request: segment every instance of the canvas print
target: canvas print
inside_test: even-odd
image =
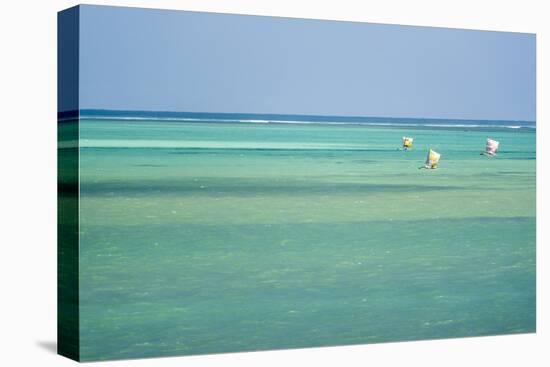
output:
[[[131,8],[82,5],[59,12],[58,58],[59,250],[58,350],[61,355],[84,361],[330,346],[535,332],[535,168],[536,158],[535,59],[536,37],[532,34]]]

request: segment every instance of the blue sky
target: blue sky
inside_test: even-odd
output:
[[[303,114],[357,116],[408,117],[511,120],[535,120],[535,36],[531,34],[480,31],[297,19],[114,7],[82,6],[80,14],[80,108],[168,111]]]

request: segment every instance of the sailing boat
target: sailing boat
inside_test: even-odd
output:
[[[428,153],[424,167],[424,168],[431,169],[436,169],[441,156],[440,154],[430,148]]]
[[[487,138],[486,144],[485,153],[481,153],[490,156],[495,156],[500,144],[499,142],[490,138]]]
[[[413,138],[404,136],[402,139],[403,150],[407,150],[412,148],[413,144]]]

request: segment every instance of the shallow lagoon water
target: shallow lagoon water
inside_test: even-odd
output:
[[[92,360],[352,344],[531,332],[535,331],[535,132],[529,129],[386,127],[347,125],[85,120],[80,121],[80,279],[81,359]],[[439,170],[421,170],[429,146],[442,154]],[[501,152],[492,159],[481,155],[487,136],[501,141]],[[413,136],[416,144],[411,152],[398,150],[403,135]]]

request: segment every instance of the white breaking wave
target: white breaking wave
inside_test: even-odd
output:
[[[295,143],[273,142],[274,143],[260,141],[256,142],[242,141],[200,141],[162,140],[153,140],[137,139],[133,140],[125,139],[80,139],[79,148],[143,148],[204,149],[249,149],[290,150],[318,150],[322,149],[341,150],[358,150],[365,149],[365,145],[358,144],[318,143],[294,142]]]
[[[171,117],[157,117],[101,116],[81,116],[82,119],[99,120],[113,120],[136,121],[155,121],[178,122],[196,122],[200,123],[213,122],[232,123],[281,124],[296,124],[343,125],[357,125],[374,126],[397,127],[431,127],[454,128],[502,128],[517,129],[524,128],[535,129],[535,126],[521,125],[487,124],[444,123],[426,123],[404,122],[380,122],[358,121],[314,121],[292,120],[274,120],[252,119],[230,119]]]

